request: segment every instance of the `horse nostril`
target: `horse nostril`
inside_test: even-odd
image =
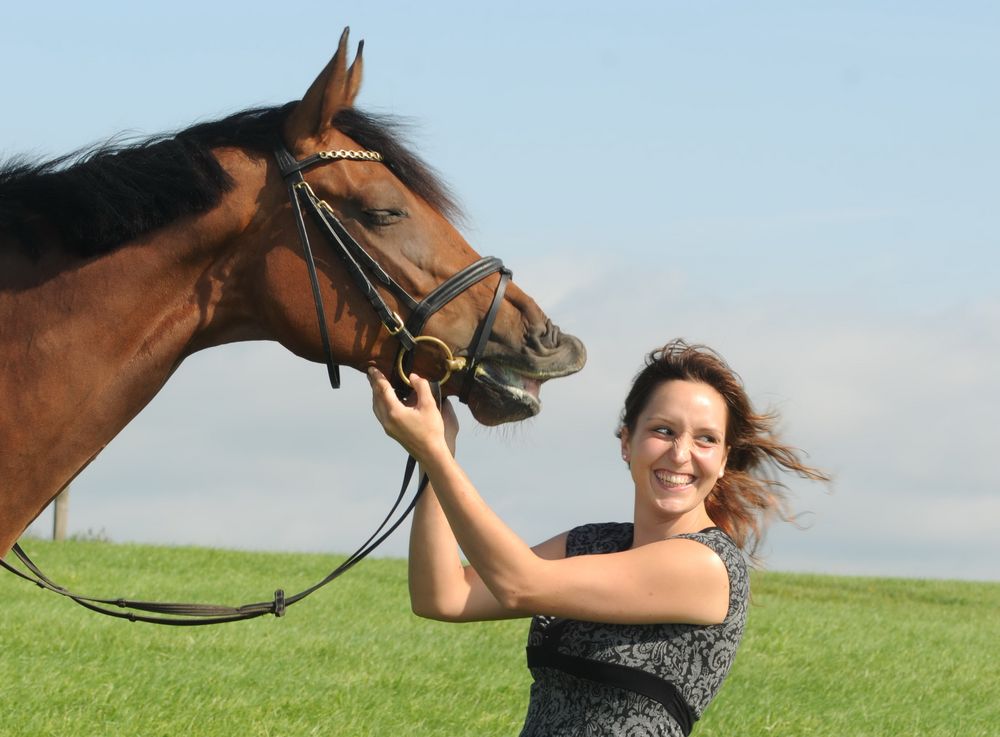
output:
[[[561,336],[560,329],[547,318],[544,324],[534,325],[529,327],[526,335],[526,345],[532,350],[536,352],[543,352],[550,351],[559,347]]]
[[[550,348],[554,348],[558,347],[560,343],[561,335],[559,327],[551,322],[551,320],[547,320],[545,333],[541,336],[541,341],[543,345]]]

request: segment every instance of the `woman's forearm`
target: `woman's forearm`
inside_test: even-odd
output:
[[[373,388],[373,411],[385,430],[413,456],[428,475],[439,505],[432,502],[431,496],[420,506],[412,536],[411,567],[414,608],[433,616],[467,620],[519,616],[526,614],[518,605],[524,588],[531,582],[546,585],[539,576],[542,560],[507,527],[485,503],[455,460],[448,441],[450,433],[457,431],[457,422],[448,402],[439,410],[428,383],[415,374],[410,376],[414,391],[407,405],[400,402],[388,380],[374,367],[367,373]],[[461,569],[455,544],[457,540],[471,564]]]
[[[468,589],[458,548],[458,544],[432,487],[428,485],[414,509],[409,544],[409,587],[411,606],[415,614],[434,619],[454,620],[460,616],[464,599]]]
[[[518,612],[526,594],[529,582],[539,581],[538,566],[544,563],[492,510],[481,497],[457,462],[450,455],[436,454],[424,461],[426,471],[436,491],[437,507],[477,574],[501,607],[511,612]]]

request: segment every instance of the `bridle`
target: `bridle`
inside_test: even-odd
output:
[[[297,161],[280,143],[276,148],[275,155],[287,187],[309,274],[325,358],[332,388],[340,385],[339,369],[332,355],[317,271],[302,208],[307,209],[356,284],[362,291],[389,334],[399,342],[394,379],[409,383],[405,366],[407,355],[422,342],[435,347],[444,355],[445,373],[435,381],[443,385],[455,370],[464,370],[466,374],[458,397],[465,403],[474,381],[475,370],[487,343],[511,273],[497,257],[484,257],[457,272],[439,285],[422,300],[418,302],[376,262],[347,231],[329,204],[317,196],[302,174],[304,170],[330,161],[343,160],[382,161],[381,153],[365,150],[342,150],[322,151]],[[447,344],[434,336],[420,335],[423,327],[432,315],[469,288],[494,273],[501,274],[491,303],[470,344],[467,357],[455,357]],[[372,278],[388,289],[410,313],[405,321],[389,307],[373,283]]]
[[[324,150],[297,161],[280,140],[275,149],[275,156],[289,196],[309,276],[326,366],[332,388],[340,388],[339,366],[333,356],[317,270],[303,210],[308,210],[353,280],[366,297],[388,333],[399,342],[393,378],[398,394],[409,390],[408,359],[422,342],[442,352],[444,371],[441,377],[427,377],[440,404],[440,388],[457,370],[466,373],[457,396],[466,403],[474,381],[476,368],[486,347],[508,283],[512,275],[499,258],[484,257],[455,273],[418,301],[399,285],[367,252],[347,230],[328,203],[317,196],[302,174],[304,170],[336,160],[382,162],[381,153],[367,150]],[[411,455],[407,461],[401,488],[390,510],[375,532],[351,555],[320,582],[288,598],[280,588],[272,600],[235,607],[220,605],[137,601],[120,598],[106,599],[78,595],[49,579],[16,543],[11,550],[29,571],[25,572],[0,559],[1,566],[38,586],[67,597],[86,608],[113,617],[156,624],[192,626],[238,621],[270,614],[281,617],[287,608],[345,573],[378,546],[405,520],[428,482],[424,475],[406,509],[390,524],[408,490],[417,463]],[[436,337],[421,333],[430,316],[468,289],[496,272],[500,275],[490,307],[477,328],[465,356],[455,356],[448,344]],[[405,320],[391,309],[372,280],[389,290],[410,313]]]

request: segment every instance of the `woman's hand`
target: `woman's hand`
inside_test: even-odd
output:
[[[440,412],[429,384],[426,380],[415,374],[409,376],[414,391],[404,403],[400,401],[390,383],[378,369],[371,367],[367,373],[373,392],[373,412],[387,434],[398,442],[415,458],[423,464],[442,451],[453,456],[458,428],[458,421],[450,404],[445,400]]]

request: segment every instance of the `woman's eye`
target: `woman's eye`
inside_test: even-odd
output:
[[[698,442],[704,445],[714,445],[718,444],[719,440],[715,437],[710,435],[706,435],[698,437]]]
[[[394,209],[368,209],[363,211],[365,217],[369,224],[373,226],[388,226],[393,224],[406,217],[405,211]]]
[[[668,437],[673,435],[673,431],[669,428],[665,427],[659,427],[654,430],[655,433],[663,435]]]

